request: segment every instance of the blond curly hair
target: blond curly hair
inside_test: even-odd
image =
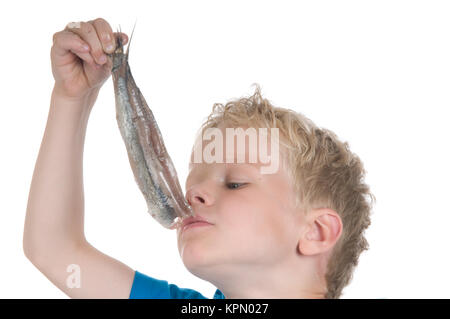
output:
[[[248,126],[261,128],[279,128],[280,142],[287,151],[284,157],[296,194],[296,207],[306,214],[312,209],[327,207],[337,212],[342,220],[343,230],[330,255],[325,276],[327,287],[325,298],[335,299],[340,297],[344,287],[348,285],[352,278],[353,272],[361,253],[369,248],[369,244],[364,236],[364,232],[370,224],[370,215],[375,199],[364,179],[366,172],[359,157],[350,151],[348,143],[342,143],[333,132],[323,128],[319,128],[309,119],[300,113],[287,109],[273,106],[268,100],[262,97],[260,87],[257,83],[253,96],[235,99],[228,102],[224,105],[220,103],[215,103],[210,114],[202,125],[200,131],[226,123],[235,126]]]

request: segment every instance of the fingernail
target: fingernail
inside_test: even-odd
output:
[[[87,45],[82,45],[83,50],[88,51],[89,50],[89,46]]]
[[[99,58],[99,62],[103,64],[104,63],[105,63],[107,59],[106,56],[107,55],[103,55]]]
[[[106,51],[111,52],[115,49],[114,48],[113,44],[108,44],[106,47]]]

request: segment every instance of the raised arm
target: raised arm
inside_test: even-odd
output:
[[[106,21],[102,19],[95,20],[74,25],[54,34],[51,52],[52,69],[55,80],[46,127],[35,166],[30,188],[24,229],[23,248],[26,256],[49,280],[69,296],[76,298],[128,298],[135,272],[124,264],[102,253],[89,244],[84,234],[83,152],[86,131],[89,115],[102,85],[110,75],[111,62],[104,53],[110,53],[114,48],[116,36],[120,36],[127,42],[126,34],[114,34]]]

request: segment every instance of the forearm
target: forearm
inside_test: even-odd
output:
[[[47,123],[33,174],[28,201],[24,230],[23,247],[26,256],[49,280],[70,297],[77,298],[128,298],[134,276],[134,270],[117,260],[100,252],[86,241],[84,234],[83,154],[85,136],[89,114],[98,93],[97,91],[81,101],[62,99],[53,90]],[[76,269],[79,285],[75,286],[68,284],[68,277]]]
[[[23,242],[25,253],[29,255],[44,251],[48,253],[55,252],[69,245],[76,245],[84,241],[84,201],[83,178],[83,153],[85,136],[90,110],[98,92],[93,95],[82,100],[68,100],[59,96],[55,88],[52,95],[47,123],[35,167],[30,188],[25,222]]]

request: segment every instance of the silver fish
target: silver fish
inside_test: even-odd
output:
[[[111,54],[112,60],[112,77],[114,86],[117,123],[126,147],[130,164],[136,181],[147,203],[149,214],[163,226],[170,229],[178,228],[184,218],[194,215],[193,211],[186,200],[181,189],[175,168],[164,144],[163,139],[156,121],[141,92],[133,79],[128,62],[129,48],[133,32],[125,54],[121,37],[117,37],[117,46],[115,52]]]

